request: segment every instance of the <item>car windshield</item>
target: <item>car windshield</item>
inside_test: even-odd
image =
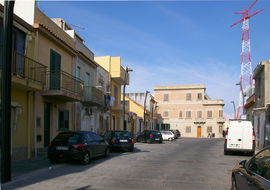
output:
[[[167,135],[171,135],[172,133],[168,131],[163,131],[160,133]]]
[[[66,142],[71,143],[73,144],[78,142],[81,136],[79,134],[75,133],[61,133],[57,135],[57,137],[53,140],[56,142]]]
[[[132,134],[130,132],[126,131],[114,131],[112,134],[112,136],[117,137],[132,137]]]

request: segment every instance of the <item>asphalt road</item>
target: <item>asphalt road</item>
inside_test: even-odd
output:
[[[134,153],[114,153],[108,158],[95,159],[88,166],[83,166],[76,163],[66,163],[54,165],[52,167],[33,172],[29,174],[20,176],[13,181],[2,186],[2,189],[22,189],[45,190],[140,190],[198,190],[230,190],[230,177],[231,169],[241,160],[250,158],[242,155],[223,156],[223,139],[208,139],[182,138],[172,142],[166,142],[162,144],[149,144],[137,143]]]

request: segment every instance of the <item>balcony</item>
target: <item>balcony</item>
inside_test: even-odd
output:
[[[15,86],[30,90],[43,90],[44,87],[46,83],[46,71],[47,67],[38,62],[19,53],[15,52],[13,52],[12,63],[12,77],[13,75],[12,81],[14,85]]]
[[[84,86],[84,104],[86,104],[90,106],[98,106],[102,107],[105,106],[104,97],[104,92],[99,89],[95,87],[91,86]]]
[[[128,86],[129,82],[129,73],[127,73],[125,69],[120,65],[120,67],[114,68],[113,69],[112,73],[111,71],[112,77],[116,82],[122,85],[127,84]]]
[[[71,101],[82,101],[83,99],[83,81],[63,71],[57,70],[52,70],[47,72],[47,82],[46,91],[43,92],[42,95],[49,98],[53,98],[53,99],[66,102]]]

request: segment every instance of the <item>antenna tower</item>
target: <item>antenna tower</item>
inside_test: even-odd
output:
[[[241,69],[239,85],[240,85],[239,103],[237,109],[236,118],[239,119],[241,114],[242,113],[243,113],[245,103],[245,99],[244,95],[249,89],[253,87],[253,83],[252,66],[251,62],[250,45],[250,36],[249,23],[249,19],[255,15],[263,11],[265,9],[261,9],[251,14],[249,12],[257,2],[259,0],[254,0],[254,2],[246,9],[242,11],[236,11],[235,14],[242,14],[242,19],[229,26],[233,27],[238,24],[243,23],[242,26],[242,42],[241,63]]]

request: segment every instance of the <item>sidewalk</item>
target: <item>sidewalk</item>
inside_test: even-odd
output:
[[[25,160],[13,161],[11,164],[12,180],[17,177],[23,175],[27,174],[40,169],[51,167],[51,163],[50,162],[47,158],[47,155],[41,155],[37,157]]]

